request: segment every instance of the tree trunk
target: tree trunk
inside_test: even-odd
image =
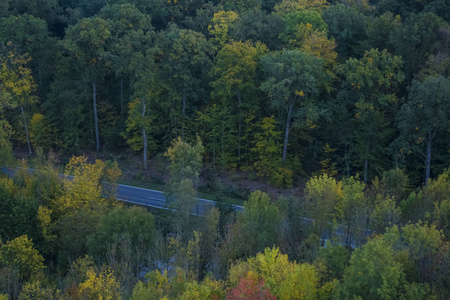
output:
[[[431,163],[432,145],[434,134],[432,134],[431,131],[428,135],[427,144],[427,149],[425,161],[425,184],[426,186],[430,177]]]
[[[182,111],[183,117],[182,128],[182,132],[181,134],[183,140],[184,138],[184,132],[186,111],[186,97],[185,92],[183,89],[182,104]]]
[[[224,171],[226,163],[225,165],[224,143],[224,127],[224,123],[222,120],[221,137],[221,156],[220,161],[221,159],[222,171],[223,169]]]
[[[121,113],[123,114],[124,109],[123,106],[123,78],[121,78],[120,81],[120,99]]]
[[[183,90],[182,103],[182,113],[184,117],[186,114],[186,96],[184,91]]]
[[[147,148],[148,150],[147,136],[146,131],[144,126],[142,127],[143,141],[144,146],[143,155],[143,161],[144,169],[147,170]],[[146,109],[145,101],[143,99],[143,105],[142,118],[144,122],[145,113]]]
[[[95,125],[96,143],[96,151],[99,152],[100,148],[100,143],[98,125],[98,121],[97,108],[96,89],[96,83],[94,80],[92,84],[93,88],[93,99],[94,115]]]
[[[43,86],[43,82],[42,67],[41,60],[39,60],[38,63],[38,84],[39,82],[38,88],[41,95],[42,95]]]
[[[290,128],[290,124],[293,107],[293,105],[291,102],[289,105],[287,117],[286,127],[285,132],[285,136],[284,141],[282,158],[283,162],[286,160],[287,151],[288,139]]]
[[[367,183],[368,179],[368,159],[370,147],[370,143],[367,143],[366,153],[366,157],[364,163],[364,183]]]
[[[29,139],[29,133],[28,131],[26,118],[24,112],[23,106],[21,106],[21,111],[23,118],[24,124],[26,135],[27,144],[30,156],[32,153],[32,152]]]
[[[345,146],[345,157],[344,155],[345,159],[346,169],[347,177],[350,177],[349,159],[348,157],[347,150],[347,146]]]
[[[239,111],[238,120],[238,162],[239,162],[241,154],[241,130],[242,126],[241,113],[241,94],[239,90],[238,92],[238,107]]]

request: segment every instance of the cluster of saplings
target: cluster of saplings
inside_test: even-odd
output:
[[[62,178],[58,173],[54,155],[45,160],[41,156],[32,161],[35,171],[31,174],[23,163],[13,177],[0,174],[0,299],[169,299],[448,299],[450,295],[450,197],[450,168],[422,188],[411,189],[407,175],[399,169],[388,171],[368,185],[353,177],[338,180],[325,174],[309,178],[301,197],[271,199],[265,192],[254,191],[245,203],[243,212],[235,212],[229,204],[219,203],[200,216],[192,214],[197,201],[197,187],[203,148],[199,140],[195,146],[176,139],[166,153],[171,162],[169,167],[171,179],[167,186],[171,209],[149,211],[143,207],[129,206],[115,199],[116,182],[121,173],[116,163],[99,161],[89,162],[86,157],[72,157],[65,167],[65,174],[75,176]]]
[[[195,141],[197,134],[203,139],[207,163],[216,169],[251,171],[281,187],[290,187],[299,176],[323,170],[331,175],[360,176],[366,184],[394,166],[402,168],[414,184],[419,185],[443,172],[450,163],[449,143],[450,83],[449,35],[450,6],[448,1],[436,0],[409,1],[386,0],[258,0],[247,1],[227,0],[93,0],[89,1],[7,0],[0,5],[0,140],[3,147],[27,147],[30,154],[35,146],[72,155],[88,149],[107,152],[128,150],[143,156],[143,167],[147,168],[147,158],[163,152],[178,135],[189,141]]]

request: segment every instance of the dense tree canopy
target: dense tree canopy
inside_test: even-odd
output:
[[[0,299],[58,298],[90,298],[244,299],[337,299],[449,299],[450,165],[450,4],[443,0],[153,0],[4,0],[0,2],[0,168],[20,166],[11,177],[0,173]],[[118,164],[126,168],[127,179],[160,186],[167,194],[167,209],[147,211],[115,202],[115,183],[121,174]],[[218,200],[218,206],[199,217],[197,202],[200,196]],[[243,212],[236,212],[228,201],[243,204]],[[99,159],[118,158],[119,163]]]

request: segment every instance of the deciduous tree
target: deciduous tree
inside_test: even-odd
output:
[[[261,63],[266,74],[266,80],[261,84],[261,89],[266,92],[271,100],[271,105],[283,112],[284,121],[286,121],[283,145],[282,160],[285,161],[287,156],[287,150],[290,130],[296,125],[304,127],[312,124],[319,116],[309,113],[316,109],[316,104],[314,101],[319,93],[319,88],[327,82],[328,77],[323,68],[323,60],[298,50],[282,50],[265,55],[261,59]]]
[[[92,86],[94,120],[95,126],[94,126],[96,141],[96,152],[100,151],[100,138],[98,125],[97,102],[97,82],[102,79],[106,72],[106,68],[110,67],[110,62],[107,58],[109,54],[109,46],[112,38],[110,24],[109,22],[99,17],[86,18],[81,20],[75,25],[68,27],[63,44],[65,49],[77,64],[76,70],[83,76],[83,80]]]
[[[390,106],[395,104],[397,100],[395,92],[397,87],[404,80],[404,74],[401,70],[402,64],[401,58],[390,54],[386,50],[380,51],[376,49],[372,49],[365,53],[361,59],[350,58],[345,64],[340,67],[339,72],[345,77],[340,94],[342,98],[346,97],[355,101],[353,105],[358,126],[354,133],[356,138],[357,152],[360,158],[364,175],[363,178],[367,184],[369,177],[369,164],[375,164],[372,169],[377,169],[381,159],[380,155],[385,147],[383,147],[389,134],[388,124],[386,120],[385,111]]]
[[[431,174],[433,146],[442,142],[444,137],[448,135],[448,131],[450,127],[450,79],[440,77],[428,77],[423,82],[417,81],[413,82],[409,92],[409,99],[401,108],[397,117],[400,136],[396,141],[400,156],[404,156],[410,154],[414,154],[418,156],[423,160],[425,169],[424,180],[426,185]]]
[[[32,76],[31,71],[27,66],[27,64],[31,59],[26,55],[18,55],[11,49],[6,55],[0,54],[0,89],[1,93],[0,98],[0,108],[7,107],[11,109],[20,107],[25,131],[29,154],[32,153],[30,142],[26,115],[24,109],[29,105],[37,102],[38,98],[33,94],[36,89],[36,85]]]

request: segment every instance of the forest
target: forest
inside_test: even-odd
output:
[[[16,170],[13,176],[0,173],[0,299],[443,299],[450,298],[450,6],[446,0],[109,0],[4,0],[0,2],[0,165]],[[115,157],[140,157],[136,172],[145,172],[156,159],[168,168],[169,180],[161,180],[168,197],[168,211],[127,205],[116,200],[116,190],[127,160],[116,162]],[[219,183],[219,176],[237,177],[243,174],[272,187],[287,191],[281,196],[258,190],[236,191]],[[202,217],[191,214],[200,190],[214,193],[218,204]],[[244,212],[235,212],[227,197],[231,194],[244,200]]]

